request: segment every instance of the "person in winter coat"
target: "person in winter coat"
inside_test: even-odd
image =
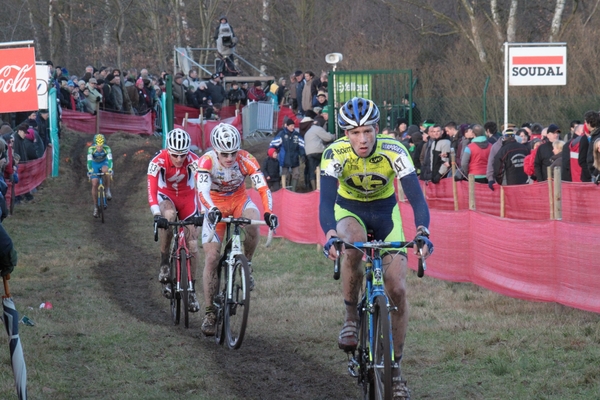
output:
[[[309,175],[309,179],[312,190],[317,190],[316,181],[316,168],[320,164],[322,155],[327,144],[332,143],[335,139],[335,135],[329,133],[323,128],[317,124],[313,124],[308,130],[304,136],[305,148],[307,163],[307,167]]]
[[[442,129],[440,125],[435,125],[429,128],[429,132],[431,144],[429,148],[429,157],[431,176],[431,183],[438,183],[443,178],[448,177],[448,173],[450,165],[451,142],[447,137],[446,133],[442,133]]]
[[[279,190],[281,187],[280,164],[279,166],[278,153],[275,148],[268,148],[268,157],[264,160],[262,171],[268,184],[269,188],[272,192]]]
[[[291,172],[291,190],[296,192],[296,188],[300,175],[300,157],[305,157],[304,140],[295,129],[295,124],[292,119],[288,119],[285,123],[285,125],[277,135],[270,143],[270,147],[277,149],[279,154],[279,159],[280,165],[283,169],[283,173],[287,175]]]
[[[551,124],[548,128],[546,138],[542,140],[542,145],[540,145],[536,153],[534,160],[535,175],[538,182],[546,181],[548,177],[547,167],[551,166],[552,161],[550,160],[554,154],[553,149],[553,142],[559,139],[561,132],[557,125]]]
[[[488,180],[486,176],[489,155],[492,146],[487,139],[486,133],[481,125],[477,124],[471,128],[475,137],[467,147],[465,148],[461,158],[461,164],[460,169],[464,177],[468,177],[470,174],[474,174],[475,182],[488,184]]]
[[[229,105],[234,105],[238,107],[242,104],[242,100],[246,99],[246,95],[245,93],[240,87],[238,83],[234,81],[231,88],[227,94],[227,98],[229,102]]]
[[[508,129],[504,131],[502,142],[502,146],[495,156],[493,162],[493,171],[496,182],[501,185],[514,185],[527,183],[528,177],[524,170],[524,159],[530,152],[528,146],[517,142],[515,135],[514,129]]]

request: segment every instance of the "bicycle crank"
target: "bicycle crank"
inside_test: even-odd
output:
[[[359,375],[360,364],[356,361],[354,352],[351,353],[347,353],[348,359],[348,373],[353,377],[358,377]]]

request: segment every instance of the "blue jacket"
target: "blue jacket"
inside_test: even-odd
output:
[[[300,163],[299,157],[305,156],[304,139],[299,135],[298,131],[295,130],[291,132],[285,126],[270,143],[269,147],[277,149],[279,154],[279,162],[282,167],[298,167]]]

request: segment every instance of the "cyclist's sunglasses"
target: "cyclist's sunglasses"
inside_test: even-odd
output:
[[[176,159],[182,158],[180,159],[182,159],[186,157],[187,157],[187,153],[185,154],[180,154],[169,152],[169,155]]]
[[[235,158],[237,154],[237,151],[229,153],[220,153],[220,155],[224,158]]]

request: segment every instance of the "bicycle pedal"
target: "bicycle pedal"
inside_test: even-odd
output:
[[[359,375],[359,371],[360,367],[358,363],[355,359],[353,355],[351,359],[349,355],[348,368],[348,373],[353,377],[358,377]]]

